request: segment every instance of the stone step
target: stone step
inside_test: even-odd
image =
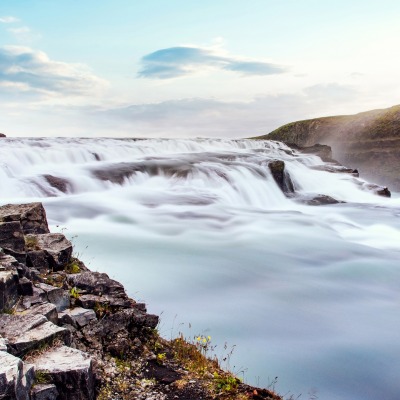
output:
[[[73,326],[78,329],[86,326],[89,322],[93,320],[97,320],[95,312],[91,309],[87,309],[80,307],[74,307],[76,308],[66,310],[58,314],[59,322],[61,324],[68,324]]]
[[[40,348],[52,343],[56,338],[68,345],[71,343],[71,334],[69,330],[58,326],[49,321],[42,315],[35,314],[29,315],[16,315],[0,314],[0,334],[8,341],[7,346],[7,350],[12,354],[16,356],[22,356],[35,349]]]
[[[32,361],[35,366],[36,374],[38,376],[44,377],[47,382],[56,386],[59,396],[57,399],[64,400],[76,399],[83,400],[91,400],[95,398],[94,385],[94,381],[92,365],[92,361],[89,355],[79,350],[64,346],[53,348],[35,358]]]

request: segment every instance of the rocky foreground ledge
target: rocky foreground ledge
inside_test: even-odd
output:
[[[62,234],[49,232],[45,211],[41,203],[0,206],[0,400],[107,399],[199,400],[218,399],[283,399],[270,390],[254,388],[244,384],[232,374],[221,369],[217,360],[208,359],[209,338],[198,338],[198,342],[185,340],[182,336],[169,342],[161,337],[157,333],[158,317],[147,313],[145,304],[136,302],[128,297],[122,284],[109,278],[105,273],[90,272],[81,261],[72,256],[73,250],[72,244]]]

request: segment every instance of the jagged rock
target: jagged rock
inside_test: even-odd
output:
[[[291,179],[289,174],[285,169],[285,165],[284,161],[279,160],[275,160],[268,163],[268,166],[275,181],[281,190],[286,194],[290,194],[294,193],[294,187]]]
[[[11,204],[5,205],[0,208],[0,222],[7,222],[16,221],[21,223],[23,232],[25,234],[33,233],[38,234],[49,233],[46,215],[44,208],[42,204],[38,202],[36,203],[32,203],[15,205]]]
[[[10,270],[0,271],[0,312],[5,310],[9,310],[17,303],[18,299],[18,274],[16,269]]]
[[[0,222],[0,247],[8,254],[10,254],[18,260],[22,262],[25,261],[25,245],[24,236],[20,222],[14,221],[8,222]]]
[[[116,281],[109,278],[107,274],[103,273],[95,272],[84,272],[79,274],[69,275],[68,280],[71,285],[84,291],[91,294],[100,295],[110,295],[122,297],[127,298],[124,288],[122,284]]]
[[[26,262],[29,268],[37,269],[37,270],[41,271],[46,272],[51,269],[52,264],[49,256],[47,252],[43,250],[34,250],[32,251],[28,251],[27,255],[26,256]]]
[[[33,295],[31,296],[24,296],[22,299],[22,305],[24,309],[27,309],[34,305],[41,304],[42,304],[47,301],[45,293],[42,289],[33,286]]]
[[[37,304],[25,310],[20,313],[22,315],[42,315],[45,317],[51,322],[55,324],[58,324],[58,314],[57,309],[55,305],[51,303],[45,303],[41,304]]]
[[[65,309],[69,308],[70,304],[70,296],[69,292],[61,288],[52,286],[44,283],[39,283],[35,286],[43,291],[46,300],[56,306],[58,312],[64,311]]]
[[[130,308],[136,306],[136,303],[132,300],[128,298],[115,297],[107,295],[101,296],[94,295],[90,294],[80,295],[78,299],[77,298],[77,303],[84,308],[89,309],[94,309],[104,307],[110,307],[114,309],[119,308]]]
[[[19,278],[19,282],[17,287],[18,289],[18,294],[24,296],[26,295],[31,296],[33,295],[33,286],[32,281],[25,277],[21,277],[23,278]]]
[[[15,258],[16,257],[11,256],[11,255],[0,252],[0,269],[3,270],[8,269],[12,269],[13,267],[17,267],[24,266],[18,262]]]
[[[49,233],[47,234],[27,235],[25,239],[26,243],[31,243],[31,250],[36,252],[39,251],[44,251],[48,255],[47,260],[49,267],[55,270],[55,271],[64,269],[70,260],[72,252],[72,244],[63,234],[57,233]],[[30,262],[33,262],[30,257],[28,249],[28,258],[30,258]],[[34,258],[43,256],[35,254]]]
[[[91,309],[87,309],[79,307],[76,307],[72,309],[68,309],[58,314],[59,322],[62,324],[68,324],[73,326],[77,328],[81,328],[87,325],[91,320],[97,320],[95,312]]]
[[[45,374],[49,378],[49,382],[55,385],[58,391],[59,395],[58,399],[63,400],[91,400],[95,398],[93,373],[92,368],[92,361],[89,355],[78,350],[64,346],[55,348],[42,354],[33,360],[37,373]]]
[[[6,352],[2,351],[0,353],[0,399],[13,400],[11,399],[24,400],[29,400],[30,398],[29,393],[34,380],[34,369],[33,365],[23,363],[22,360]]]
[[[68,180],[64,178],[56,177],[52,175],[43,175],[43,176],[49,184],[51,186],[55,188],[61,192],[66,193],[68,192],[71,186]]]
[[[0,317],[0,334],[8,340],[7,348],[10,353],[17,356],[21,356],[25,354],[29,351],[44,345],[50,343],[55,339],[59,339],[67,344],[71,343],[70,333],[67,329],[59,327],[50,322],[42,315],[33,314],[31,315],[14,315],[2,314]]]
[[[37,384],[32,388],[31,393],[31,400],[57,400],[59,394],[55,385],[53,384]]]

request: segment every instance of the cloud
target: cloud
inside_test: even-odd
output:
[[[75,95],[79,96],[92,94],[105,86],[106,82],[94,75],[87,66],[80,64],[73,64],[50,60],[45,52],[34,50],[28,47],[16,46],[5,46],[0,48],[0,85],[2,89],[12,93],[21,93],[49,95],[53,96],[58,95],[64,96]]]
[[[20,21],[19,19],[11,16],[2,16],[4,17],[0,17],[0,23],[15,23]]]
[[[252,60],[241,57],[231,55],[219,49],[203,47],[178,46],[159,50],[144,56],[141,60],[142,67],[138,75],[143,78],[158,79],[171,79],[194,74],[198,72],[210,70],[223,70],[236,72],[246,76],[280,74],[286,72],[287,68],[279,65],[258,60]]]
[[[22,34],[30,33],[31,32],[30,28],[29,28],[25,26],[24,27],[16,28],[9,28],[8,30],[9,32],[17,35]]]

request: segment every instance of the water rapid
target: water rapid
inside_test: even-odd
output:
[[[282,393],[300,394],[306,400],[314,393],[323,400],[398,400],[400,393],[400,342],[397,337],[400,326],[400,197],[395,193],[390,199],[378,196],[368,189],[364,181],[350,174],[326,172],[326,165],[317,156],[301,154],[278,142],[210,139],[184,140],[150,139],[2,138],[0,142],[0,204],[36,201],[44,202],[52,231],[62,231],[73,240],[78,253],[90,268],[104,272],[123,283],[132,297],[148,302],[149,311],[162,315],[161,333],[168,337],[182,331],[188,336],[203,333],[211,335],[219,353],[225,343],[236,346],[229,367],[237,372],[246,369],[245,378],[248,382],[265,386],[278,376],[276,388]],[[287,197],[276,183],[268,166],[273,160],[283,160],[296,193]],[[319,195],[330,196],[341,203],[312,207],[303,201]]]

